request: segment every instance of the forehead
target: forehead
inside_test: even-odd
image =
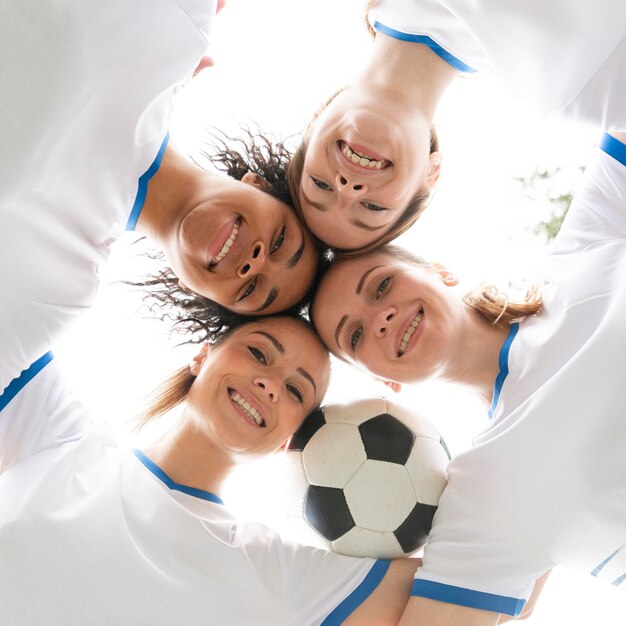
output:
[[[249,323],[233,332],[226,341],[231,340],[235,341],[248,339],[253,336],[263,338],[269,342],[283,358],[292,360],[295,365],[307,364],[317,372],[323,373],[328,357],[328,353],[316,334],[303,323],[294,318],[284,317],[267,318]]]

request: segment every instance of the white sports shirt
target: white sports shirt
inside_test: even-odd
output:
[[[588,166],[548,260],[546,274],[552,284],[544,295],[544,308],[538,315],[514,326],[500,353],[500,373],[495,384],[491,426],[474,440],[474,448],[454,458],[448,468],[448,484],[440,501],[421,568],[414,583],[413,595],[513,615],[519,614],[538,576],[556,564],[581,570],[626,589],[626,363],[626,146],[606,134],[592,163]]]
[[[97,266],[108,257],[110,245],[127,228],[132,230],[144,202],[148,181],[158,168],[167,139],[167,128],[174,91],[182,80],[190,77],[207,47],[209,30],[216,8],[216,0],[23,0],[0,3],[0,103],[0,332],[0,392],[29,365],[47,351],[60,331],[93,301],[98,285]]]
[[[599,129],[626,131],[626,2],[622,0],[476,0],[378,0],[370,16],[371,23],[378,31],[399,39],[425,44],[461,72],[495,71],[512,93],[535,104],[547,115],[557,114],[591,123]]]
[[[141,453],[119,450],[107,425],[91,421],[64,381],[58,364],[48,353],[29,372],[34,376],[17,390],[0,413],[0,621],[3,626],[175,626],[281,626],[338,625],[366,599],[384,577],[390,562],[347,557],[322,550],[283,542],[277,534],[258,524],[238,524],[215,495],[174,483]]]

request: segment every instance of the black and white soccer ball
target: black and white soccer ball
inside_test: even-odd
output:
[[[298,509],[306,521],[323,539],[323,543],[334,551],[345,555],[386,559],[403,557],[422,547],[426,542],[439,499],[447,482],[446,469],[450,457],[446,445],[436,429],[428,420],[387,399],[379,397],[342,404],[329,404],[312,413],[293,436],[286,449],[288,464],[295,474],[290,477],[291,491],[286,496],[292,500],[291,510]]]

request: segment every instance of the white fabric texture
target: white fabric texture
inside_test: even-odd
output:
[[[98,287],[97,266],[107,259],[112,242],[124,231],[138,192],[138,181],[154,161],[165,138],[174,92],[179,82],[189,78],[207,47],[209,30],[217,0],[113,0],[101,3],[95,0],[24,0],[0,3],[0,101],[2,105],[0,124],[0,390],[51,347],[57,337],[93,300]]]
[[[626,166],[599,148],[579,187],[545,268],[550,285],[545,294],[543,311],[521,323],[508,353],[508,372],[489,428],[475,439],[473,448],[455,458],[449,465],[449,483],[441,499],[418,579],[523,601],[528,598],[537,577],[556,564],[592,573],[619,587],[626,570],[626,418]],[[493,610],[492,599],[477,597],[478,607]],[[442,587],[438,599],[452,602],[450,592]]]
[[[151,625],[155,626],[225,624],[243,626],[316,625],[347,598],[367,576],[376,561],[342,556],[322,550],[283,542],[277,534],[259,524],[239,524],[222,505],[170,489],[130,452],[118,449],[107,424],[92,420],[68,387],[58,363],[53,359],[0,413],[0,612],[3,626],[109,626],[113,624]]]
[[[446,51],[475,70],[496,72],[499,78],[514,95],[531,102],[547,115],[558,115],[594,125],[599,130],[626,131],[626,3],[621,0],[605,0],[600,3],[590,0],[579,0],[574,3],[568,0],[474,0],[378,0],[370,16],[371,24],[378,22],[401,33],[429,36]]]

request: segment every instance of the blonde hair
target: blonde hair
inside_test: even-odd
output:
[[[536,285],[527,290],[521,301],[511,301],[507,294],[492,285],[482,285],[463,296],[463,302],[478,312],[489,322],[493,325],[514,323],[539,312],[543,306],[539,289]]]

